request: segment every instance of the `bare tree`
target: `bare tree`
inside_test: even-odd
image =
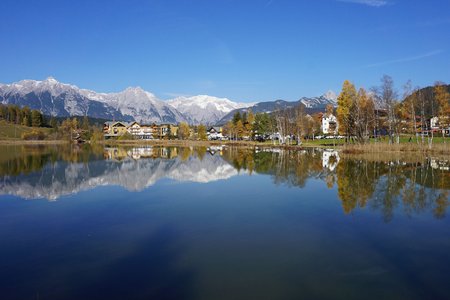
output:
[[[412,129],[411,132],[414,133],[416,140],[417,145],[418,143],[418,135],[417,128],[416,115],[417,97],[417,93],[419,89],[420,88],[413,88],[411,80],[408,80],[403,87],[404,92],[403,95],[404,103],[406,110],[407,114],[411,120]]]
[[[395,110],[397,102],[397,93],[394,87],[394,83],[392,77],[388,76],[389,75],[384,75],[381,79],[381,86],[377,89],[378,97],[381,102],[381,108],[386,110],[387,114],[387,118],[389,135],[389,142],[391,145],[394,141],[394,136],[397,135],[397,144],[399,141],[399,134],[398,130],[396,114]]]

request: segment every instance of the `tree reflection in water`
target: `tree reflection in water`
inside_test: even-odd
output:
[[[368,207],[382,212],[383,216],[386,221],[392,220],[395,209],[401,208],[405,214],[409,215],[431,211],[436,218],[443,218],[449,205],[450,174],[448,160],[423,156],[413,156],[403,160],[396,154],[385,153],[381,156],[371,155],[341,155],[337,150],[323,150],[319,149],[303,150],[267,150],[255,151],[237,148],[226,151],[224,157],[239,170],[244,169],[250,173],[254,170],[259,173],[272,175],[276,184],[286,184],[290,186],[304,187],[309,178],[319,178],[325,181],[327,188],[333,188],[336,184],[338,196],[342,204],[343,211],[348,214],[355,210]]]
[[[229,170],[224,174],[224,166],[241,173],[271,175],[276,186],[281,184],[293,187],[305,187],[310,178],[322,180],[329,189],[337,187],[337,194],[342,204],[343,213],[350,214],[356,210],[366,208],[380,211],[386,221],[392,220],[395,212],[400,210],[409,215],[430,212],[437,218],[444,218],[449,204],[450,176],[450,161],[448,157],[432,157],[391,153],[375,154],[344,154],[332,149],[287,150],[263,148],[221,147],[176,148],[156,147],[147,146],[122,148],[84,145],[79,147],[61,146],[17,146],[3,147],[0,162],[0,176],[3,176],[3,182],[0,186],[0,194],[16,189],[20,190],[20,183],[36,187],[32,180],[36,180],[37,176],[29,176],[38,173],[48,165],[54,166],[42,172],[39,181],[44,176],[55,178],[63,174],[67,177],[67,171],[92,169],[81,176],[80,184],[74,179],[69,182],[73,185],[69,190],[78,191],[77,186],[95,177],[108,178],[120,171],[121,166],[127,166],[127,181],[134,182],[158,174],[155,180],[166,176],[178,180],[190,169],[195,172],[201,171],[214,176],[204,176],[201,182],[228,178],[235,175]],[[160,160],[158,164],[147,164],[145,169],[142,164],[132,163],[145,160]],[[8,186],[8,179],[21,177]],[[70,168],[76,164],[81,164],[87,168]],[[66,184],[70,181],[66,177],[60,184]],[[69,162],[65,164],[58,164],[59,161]],[[142,188],[147,187],[145,179]],[[116,168],[110,163],[117,163]],[[114,184],[122,182],[118,179]],[[132,190],[141,190],[137,187]]]

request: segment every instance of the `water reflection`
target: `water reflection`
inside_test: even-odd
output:
[[[396,211],[409,215],[430,212],[437,218],[444,218],[449,204],[450,176],[450,161],[444,157],[381,155],[343,155],[338,150],[328,149],[291,150],[225,147],[178,148],[174,147],[88,147],[24,147],[3,147],[0,165],[0,194],[16,195],[26,199],[45,198],[54,201],[62,196],[92,189],[98,186],[120,186],[130,191],[142,191],[164,178],[182,182],[188,181],[202,183],[228,179],[239,174],[256,174],[270,176],[276,185],[280,184],[302,188],[311,180],[323,181],[325,187],[335,189],[345,215],[364,209],[369,209],[381,212],[385,221],[391,221]]]

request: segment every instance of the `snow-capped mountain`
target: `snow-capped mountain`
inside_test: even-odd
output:
[[[306,108],[317,109],[325,108],[326,106],[330,104],[334,106],[337,106],[337,98],[336,94],[332,91],[327,91],[324,95],[317,97],[304,97],[300,98],[299,102],[305,105]]]
[[[96,96],[99,96],[98,101],[105,103],[123,114],[132,116],[136,121],[146,123],[154,123],[152,122],[161,123],[178,123],[182,121],[186,122],[190,120],[186,117],[175,108],[160,100],[153,94],[144,90],[139,87],[130,87],[120,93],[102,94]]]
[[[167,102],[185,115],[191,118],[192,123],[197,124],[204,124],[213,125],[231,111],[237,109],[251,106],[255,103],[240,103],[234,102],[226,98],[221,98],[205,95],[197,95],[199,96],[183,97],[178,97]]]
[[[13,195],[28,199],[44,198],[50,200],[55,200],[62,196],[89,190],[99,186],[121,186],[130,191],[140,191],[154,184],[165,177],[181,182],[189,182],[206,183],[230,178],[239,175],[237,170],[220,156],[206,154],[202,159],[192,156],[185,161],[179,158],[169,159],[156,158],[156,159],[147,158],[135,160],[130,157],[118,162],[109,160],[94,160],[87,163],[69,163],[62,161],[46,165],[43,169],[26,175],[6,176],[0,183],[0,195]]]
[[[280,109],[290,108],[302,104],[311,112],[324,110],[327,104],[336,105],[336,93],[329,91],[320,97],[304,97],[297,101],[291,102],[280,100],[256,103],[242,103],[234,102],[226,98],[221,98],[205,95],[186,97],[180,97],[166,101],[160,100],[153,94],[138,87],[130,87],[121,92],[113,93],[100,93],[91,90],[81,89],[74,85],[62,83],[50,77],[43,81],[32,80],[24,80],[9,84],[0,84],[0,103],[24,106],[39,110],[46,115],[63,117],[74,116],[87,116],[104,119],[128,121],[135,120],[142,123],[178,123],[183,121],[192,124],[205,124],[209,125],[224,124],[231,119],[236,111],[244,112],[250,109],[255,113],[262,112],[270,112]]]
[[[174,108],[163,101],[158,99],[155,95],[140,88],[130,88],[118,93],[98,93],[91,90],[81,89],[76,86],[59,82],[53,78],[50,77],[43,81],[29,80],[24,80],[10,84],[0,84],[0,102],[4,104],[16,104],[20,106],[28,106],[32,109],[39,109],[43,114],[55,116],[81,116],[86,115],[98,118],[122,120],[126,121],[135,120],[146,123],[176,123],[190,120]]]
[[[131,120],[131,116],[125,116],[107,104],[88,97],[77,87],[73,85],[61,83],[50,77],[43,81],[29,80],[24,80],[10,84],[0,84],[0,102],[4,104],[15,104],[21,106],[28,106],[32,109],[40,110],[43,114],[47,115],[67,117],[68,116],[80,116],[87,115],[92,117],[108,119],[118,119]],[[91,95],[95,92],[89,91]]]
[[[304,105],[307,112],[312,113],[323,111],[329,103],[335,107],[337,106],[337,96],[333,91],[329,91],[323,95],[316,97],[303,97],[296,101],[287,101],[279,99],[274,101],[262,102],[257,103],[252,106],[244,108],[240,108],[232,111],[227,114],[220,120],[217,123],[222,125],[227,123],[232,119],[234,114],[239,111],[241,113],[251,110],[254,113],[270,113],[278,110],[291,109],[299,105]]]

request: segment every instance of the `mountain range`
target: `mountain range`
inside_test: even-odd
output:
[[[222,124],[229,120],[236,111],[245,111],[250,109],[254,112],[269,112],[279,109],[293,107],[301,103],[311,111],[324,109],[327,104],[336,105],[336,96],[333,92],[329,92],[322,96],[309,98],[304,97],[297,101],[291,102],[280,100],[270,102],[250,103],[238,103],[225,98],[221,98],[205,95],[179,97],[165,101],[161,100],[153,94],[138,87],[130,87],[121,92],[113,93],[101,93],[86,89],[81,89],[74,85],[62,83],[50,77],[42,81],[34,80],[23,80],[9,84],[0,84],[0,103],[5,104],[14,104],[39,110],[46,115],[62,117],[77,116],[86,116],[111,120],[136,121],[143,123],[172,123],[187,122],[194,125],[202,123],[209,125]]]
[[[53,164],[47,164],[43,169],[26,175],[22,174],[15,176],[6,176],[0,183],[0,195],[13,195],[28,199],[44,198],[50,200],[56,200],[62,196],[74,194],[92,189],[99,186],[120,186],[130,191],[141,191],[162,179],[167,178],[180,182],[187,182],[206,183],[225,179],[239,175],[238,171],[220,156],[207,154],[201,159],[191,156],[185,161],[179,158],[171,159],[141,159],[135,160],[129,157],[121,161],[103,160],[96,160],[85,163],[70,163],[59,161]]]

